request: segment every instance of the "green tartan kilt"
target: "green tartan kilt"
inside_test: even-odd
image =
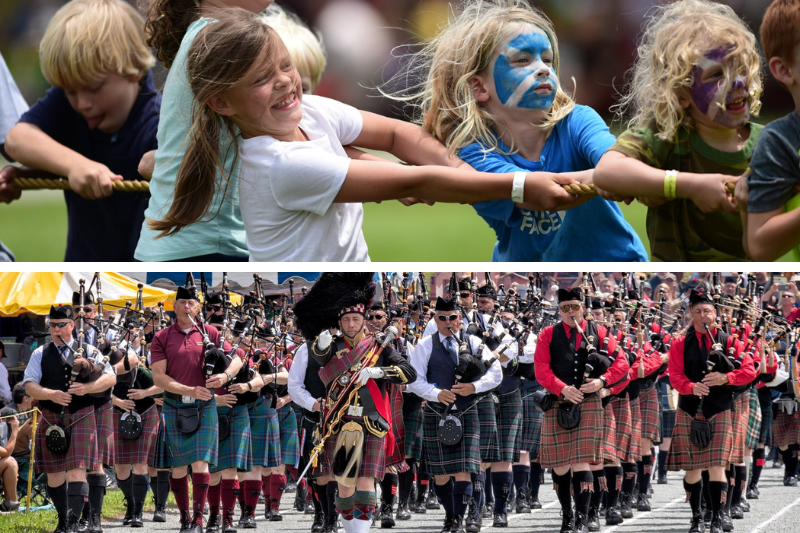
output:
[[[245,404],[231,407],[217,407],[218,417],[227,415],[233,410],[233,418],[230,422],[230,432],[226,439],[219,441],[219,448],[216,466],[210,469],[212,474],[227,469],[235,468],[238,472],[250,472],[253,468],[253,460],[251,444],[251,429],[247,408]]]
[[[751,387],[749,391],[749,416],[747,426],[746,447],[752,450],[756,449],[758,445],[762,420],[762,415],[757,392],[756,387]]]
[[[441,443],[438,438],[437,431],[441,418],[430,406],[426,405],[423,410],[423,429],[424,449],[427,473],[431,475],[451,475],[459,473],[479,474],[481,467],[481,455],[479,431],[479,422],[477,409],[476,405],[460,415],[463,431],[462,439],[457,445],[449,446]]]
[[[499,444],[499,440],[496,417],[496,409],[494,401],[494,394],[486,394],[477,404],[477,412],[479,423],[480,454],[482,463],[488,463],[501,461],[501,454]]]
[[[299,447],[297,420],[293,409],[288,404],[277,410],[279,422],[280,440],[281,456],[282,464],[286,465],[295,466],[298,464],[300,452]]]
[[[267,406],[266,413],[266,422],[267,452],[264,466],[272,468],[282,465],[281,458],[281,439],[279,425],[278,413],[276,409]]]
[[[539,455],[539,450],[541,439],[541,432],[543,413],[535,407],[533,390],[522,397],[523,405],[523,422],[520,449],[528,452],[531,460],[537,459]]]
[[[404,438],[405,456],[415,459],[418,463],[422,460],[423,452],[423,408],[421,405],[417,408],[412,410],[408,410],[404,415],[405,439]]]
[[[251,430],[252,440],[251,444],[253,463],[254,466],[266,466],[266,461],[268,449],[267,418],[267,409],[265,397],[260,396],[257,400],[251,403],[247,404],[248,414]]]
[[[166,443],[166,435],[163,411],[162,406],[156,406],[158,410],[158,430],[155,441],[154,452],[150,459],[149,466],[156,469],[166,469],[171,467],[171,455],[168,447]]]
[[[170,466],[175,467],[186,466],[198,461],[203,461],[215,466],[217,461],[219,438],[218,431],[218,421],[215,398],[205,402],[197,400],[190,404],[183,404],[165,397],[163,409],[165,424],[166,443],[170,454]],[[181,433],[177,427],[177,408],[193,405],[203,407],[202,416],[199,427],[195,432],[189,435]]]
[[[499,402],[497,412],[497,429],[499,440],[499,449],[501,461],[510,462],[519,462],[522,437],[523,413],[523,406],[520,391],[517,390],[506,394],[498,394]]]

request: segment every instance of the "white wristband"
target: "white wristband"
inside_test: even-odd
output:
[[[525,180],[527,176],[527,172],[514,172],[513,182],[511,196],[512,201],[516,203],[524,203],[524,192]]]

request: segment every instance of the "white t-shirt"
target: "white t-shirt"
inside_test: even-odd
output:
[[[242,140],[239,152],[241,160],[239,203],[246,231],[246,239],[251,261],[307,261],[322,262],[369,261],[368,250],[362,231],[363,208],[361,203],[332,203],[345,179],[350,162],[342,146],[352,143],[360,134],[363,124],[360,112],[355,108],[324,97],[305,94],[302,98],[303,117],[299,126],[310,140],[305,142],[283,142],[266,135]]]

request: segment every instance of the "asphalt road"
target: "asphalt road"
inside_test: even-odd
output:
[[[783,469],[771,469],[769,461],[760,480],[760,499],[750,501],[751,510],[743,520],[734,520],[735,533],[800,533],[800,487],[784,487],[782,481]],[[679,473],[670,473],[668,485],[654,485],[654,494],[651,500],[652,512],[634,512],[634,518],[625,520],[624,524],[612,527],[602,526],[603,533],[618,532],[661,533],[674,532],[687,532],[690,524],[690,509],[688,503],[684,503],[685,497]],[[547,474],[548,482],[542,486],[539,496],[544,508],[528,514],[510,514],[507,533],[520,532],[558,532],[561,523],[560,510]],[[263,504],[259,506],[257,529],[240,531],[295,533],[310,533],[311,516],[299,513],[292,508],[294,494],[285,494],[282,504],[283,522],[265,522],[263,518]],[[444,511],[429,511],[425,514],[413,514],[410,521],[399,521],[393,530],[400,533],[439,532],[444,518]],[[175,532],[179,531],[177,511],[169,510],[167,523],[152,523],[149,516],[145,516],[145,532]],[[106,533],[143,533],[142,529],[125,528],[119,521],[102,524]],[[482,528],[484,532],[493,530],[490,526]],[[381,529],[378,523],[372,530]]]

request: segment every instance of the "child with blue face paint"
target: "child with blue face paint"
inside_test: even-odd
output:
[[[598,114],[590,108],[578,105],[562,90],[558,79],[559,61],[557,41],[551,22],[540,12],[525,2],[517,0],[474,1],[463,6],[446,27],[413,61],[410,69],[414,78],[423,80],[419,86],[408,88],[400,99],[417,102],[418,122],[476,170],[495,173],[532,172],[534,179],[546,180],[556,176],[590,185],[595,164],[615,140]],[[647,261],[647,255],[640,240],[615,203],[596,196],[581,196],[568,210],[531,211],[509,200],[478,202],[473,207],[495,231],[497,238],[492,261]]]
[[[631,114],[629,128],[602,158],[594,172],[594,183],[603,191],[625,197],[636,197],[648,207],[647,230],[653,259],[666,261],[728,261],[745,259],[742,224],[729,188],[747,168],[762,127],[749,121],[760,109],[761,79],[760,62],[754,35],[730,7],[705,0],[682,0],[655,9],[646,23],[627,91],[618,106],[620,115]]]

